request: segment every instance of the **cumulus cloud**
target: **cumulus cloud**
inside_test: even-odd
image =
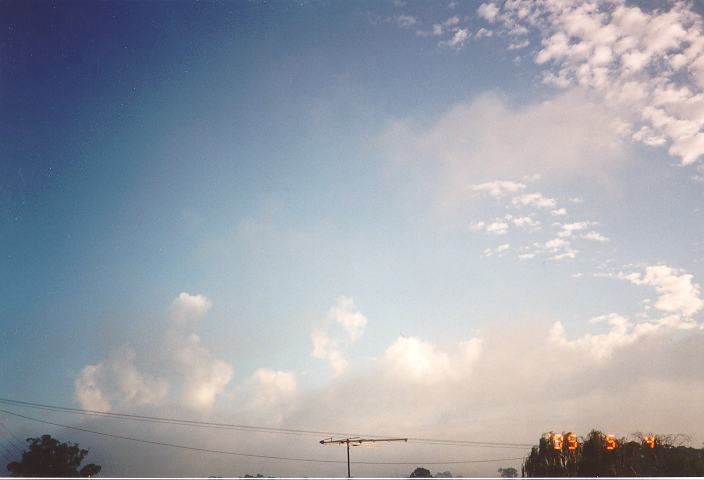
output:
[[[74,396],[82,408],[87,410],[108,411],[111,409],[111,405],[100,385],[104,367],[101,363],[94,365],[88,365],[83,368],[81,372],[74,381]]]
[[[458,48],[464,45],[469,37],[469,30],[465,28],[455,28],[452,35],[447,41],[443,41],[439,43],[440,46],[444,46]]]
[[[470,229],[474,231],[483,231],[490,234],[499,235],[505,235],[508,231],[509,225],[501,219],[497,219],[496,221],[490,223],[486,223],[482,221],[470,224]]]
[[[662,310],[662,318],[636,322],[614,312],[596,317],[580,329],[588,332],[579,335],[569,334],[572,325],[545,319],[527,318],[516,324],[493,320],[479,336],[447,345],[430,338],[396,337],[360,370],[319,385],[302,387],[293,372],[262,368],[245,377],[233,398],[239,417],[231,418],[230,407],[217,416],[229,422],[270,424],[327,429],[331,418],[336,419],[336,430],[364,433],[451,438],[480,438],[490,441],[502,441],[501,432],[510,430],[515,442],[534,442],[543,431],[553,428],[573,429],[585,433],[591,428],[605,426],[620,434],[646,429],[665,432],[691,432],[691,426],[704,420],[698,399],[704,392],[704,381],[699,366],[704,360],[703,331],[679,315]],[[265,435],[235,436],[209,431],[196,441],[213,449],[228,439],[233,450],[261,451],[266,447],[290,456],[302,456],[306,447]],[[408,458],[462,458],[445,452],[447,447],[408,444],[402,452],[384,450],[378,459],[391,461]],[[667,283],[661,277],[687,275],[682,270],[647,274],[647,268],[627,280],[636,280],[651,288]],[[255,462],[251,468],[282,475],[298,465]],[[344,337],[349,335],[339,314],[329,312],[325,317]],[[86,369],[82,380],[88,388],[94,378],[100,378],[107,362],[103,366]],[[295,474],[330,475],[330,470],[311,471],[307,464]],[[357,311],[348,301],[334,304],[346,313]],[[359,466],[359,474],[378,475],[380,471]],[[488,470],[467,470],[455,473],[476,473],[486,476],[496,469]],[[629,405],[628,409],[604,409],[605,404]],[[502,458],[505,451],[487,452],[486,457]],[[387,476],[407,474],[388,467]],[[168,438],[168,433],[160,432],[159,438]],[[202,469],[213,469],[210,463]]]
[[[514,198],[511,203],[515,206],[534,206],[534,207],[550,209],[556,207],[556,203],[555,199],[545,197],[540,192],[534,192],[521,195]]]
[[[549,337],[554,344],[584,352],[601,361],[608,360],[615,350],[652,336],[674,331],[683,331],[702,330],[704,326],[695,321],[693,316],[704,308],[704,302],[700,297],[700,286],[693,282],[693,276],[685,271],[664,265],[645,266],[643,272],[619,272],[616,277],[630,282],[634,284],[652,287],[659,294],[654,306],[658,310],[665,313],[662,317],[636,323],[616,313],[612,313],[596,317],[590,321],[594,324],[604,323],[610,326],[609,332],[598,334],[588,333],[573,340],[567,340],[562,322],[556,322],[551,329]]]
[[[210,408],[219,394],[223,392],[233,375],[233,367],[225,361],[217,358],[203,345],[199,336],[191,331],[192,324],[187,321],[204,315],[211,308],[211,301],[202,295],[193,295],[183,292],[174,301],[169,310],[171,321],[159,339],[155,339],[154,348],[139,355],[132,346],[125,346],[114,351],[103,361],[84,367],[74,382],[74,396],[84,409],[108,410],[117,404],[128,407],[144,405],[163,405],[169,400],[177,401],[181,405],[195,409]],[[147,373],[145,368],[137,365],[141,357],[143,364],[151,364],[156,374]]]
[[[625,273],[620,273],[619,277],[637,285],[645,285],[653,287],[659,295],[654,307],[662,311],[678,314],[689,318],[704,308],[704,302],[700,297],[700,285],[693,282],[693,275],[683,270],[664,265],[646,266],[643,274],[637,272]]]
[[[185,321],[199,318],[208,312],[212,305],[209,299],[204,296],[199,294],[193,295],[186,292],[181,292],[173,302],[170,308],[170,315],[176,320],[181,321]]]
[[[111,398],[124,405],[154,405],[163,402],[167,395],[169,387],[168,381],[163,378],[143,374],[135,365],[136,353],[131,347],[124,347],[112,353],[105,361],[84,367],[74,382],[74,396],[84,409],[107,411],[111,409]]]
[[[537,220],[530,216],[523,216],[519,217],[512,217],[511,220],[517,227],[523,228],[536,229],[540,228],[541,222]]]
[[[593,225],[595,222],[585,221],[566,224],[562,224],[560,230],[557,235],[561,238],[569,238],[573,236],[574,232],[584,230]]]
[[[610,0],[603,3],[577,1],[564,3],[545,1],[526,1],[506,2],[500,10],[495,5],[489,17],[502,25],[503,31],[510,35],[521,35],[534,31],[541,37],[541,46],[534,58],[535,63],[543,67],[543,82],[562,88],[577,87],[591,91],[610,103],[618,106],[622,117],[630,125],[631,137],[635,140],[653,146],[669,143],[669,154],[680,158],[682,165],[694,163],[704,152],[704,117],[700,114],[704,103],[704,35],[702,19],[689,2],[673,2],[655,10],[647,10],[638,5],[630,5],[622,0]]]
[[[167,338],[169,365],[180,388],[180,398],[182,403],[194,409],[206,409],[212,406],[217,396],[222,393],[232,378],[234,373],[233,367],[225,361],[217,358],[205,347],[201,343],[200,337],[194,333],[171,332]]]
[[[490,23],[494,23],[499,12],[499,8],[495,4],[491,3],[483,3],[478,7],[477,12],[480,17],[484,19]]]
[[[480,339],[474,338],[460,344],[456,353],[452,356],[431,343],[416,337],[399,337],[392,345],[387,348],[384,354],[385,367],[395,378],[415,383],[430,384],[447,381],[455,381],[461,378],[479,357],[481,353],[482,343]]]
[[[583,239],[592,241],[601,242],[608,242],[609,238],[595,231],[590,231],[582,236]]]
[[[352,299],[344,296],[339,296],[334,307],[331,307],[323,321],[323,325],[314,329],[311,335],[311,340],[313,345],[312,356],[327,361],[335,376],[340,376],[345,370],[348,363],[344,352],[363,334],[367,324],[367,319],[362,313],[358,311]]]
[[[494,249],[488,248],[483,251],[482,257],[489,257],[495,255],[499,257],[499,258],[503,257],[506,252],[510,251],[510,244],[501,244]]]
[[[259,368],[246,379],[241,388],[242,392],[244,408],[246,408],[250,419],[253,415],[257,420],[272,424],[278,424],[295,408],[299,392],[298,382],[296,374],[291,371],[284,371],[265,368]]]

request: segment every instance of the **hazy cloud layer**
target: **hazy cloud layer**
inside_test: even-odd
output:
[[[433,179],[439,202],[444,205],[454,205],[473,197],[487,196],[497,198],[512,194],[523,193],[514,197],[514,205],[555,209],[555,200],[535,192],[525,192],[525,181],[515,179],[538,174],[549,181],[567,180],[577,178],[603,181],[630,158],[621,134],[626,127],[607,107],[574,91],[544,102],[522,107],[513,107],[497,94],[490,93],[482,95],[470,102],[457,105],[431,123],[422,123],[412,120],[398,120],[390,123],[383,134],[382,142],[388,154],[398,169],[411,169],[427,180]]]

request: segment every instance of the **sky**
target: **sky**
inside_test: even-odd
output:
[[[703,443],[704,273],[704,11],[698,3],[603,1],[397,2],[28,2],[0,2],[0,388],[1,398],[91,410],[284,428],[403,437],[532,444],[546,431],[687,434],[693,447]],[[317,443],[324,437],[206,429],[118,420],[2,405],[1,422],[20,438],[48,433],[90,449],[89,460],[102,464],[104,476],[234,476],[259,473],[282,476],[345,476],[346,465],[194,452],[91,434],[79,428],[149,440],[260,455],[344,461],[345,449]],[[408,464],[353,464],[353,476],[405,476],[418,466],[470,476],[493,476],[499,467],[519,467],[528,450],[410,443],[353,449],[351,460]],[[11,455],[11,436],[0,433],[0,454]]]

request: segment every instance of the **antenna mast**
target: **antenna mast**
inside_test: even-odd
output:
[[[350,462],[350,445],[354,447],[356,446],[360,446],[364,443],[389,442],[400,441],[407,442],[408,438],[363,438],[355,437],[351,438],[335,439],[331,437],[318,442],[323,445],[330,444],[337,444],[339,445],[346,444],[347,450],[347,477],[351,479]]]

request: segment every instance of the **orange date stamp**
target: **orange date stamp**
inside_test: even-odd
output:
[[[546,434],[546,439],[551,444],[553,449],[557,451],[562,451],[566,445],[568,451],[576,451],[580,446],[580,442],[573,433],[564,434],[556,433]],[[608,451],[614,451],[620,446],[619,441],[614,434],[603,435],[603,448]],[[652,434],[642,436],[641,441],[644,448],[655,449],[656,440],[656,436]]]

